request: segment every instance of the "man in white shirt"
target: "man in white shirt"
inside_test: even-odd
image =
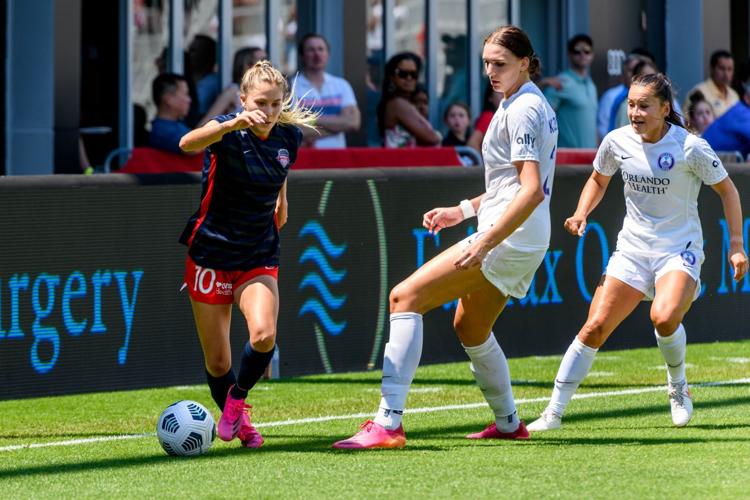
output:
[[[713,108],[714,114],[717,119],[740,100],[736,91],[731,87],[734,73],[734,60],[731,53],[725,50],[718,50],[711,55],[710,64],[710,77],[696,86],[688,92],[685,107],[687,110],[687,101],[692,93],[697,90],[701,91]]]
[[[329,58],[329,44],[321,34],[310,33],[303,36],[298,45],[299,58],[302,62],[302,71],[293,78],[292,86],[295,99],[301,102],[304,106],[320,112],[321,114],[316,123],[316,130],[303,128],[303,144],[317,148],[346,148],[345,132],[357,131],[360,127],[361,117],[351,85],[344,79],[330,74],[325,71]]]

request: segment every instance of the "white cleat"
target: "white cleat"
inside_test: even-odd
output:
[[[682,427],[687,425],[691,419],[693,411],[692,397],[686,380],[681,382],[673,383],[668,384],[668,392],[671,408],[672,421],[675,426]]]
[[[527,426],[527,431],[534,432],[553,430],[561,428],[561,417],[552,412],[545,410],[538,419]]]

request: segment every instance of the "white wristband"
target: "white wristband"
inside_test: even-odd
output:
[[[473,205],[471,201],[467,199],[463,199],[459,204],[459,208],[460,207],[463,214],[464,220],[472,217],[477,216]]]

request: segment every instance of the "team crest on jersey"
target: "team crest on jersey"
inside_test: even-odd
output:
[[[661,170],[668,171],[673,168],[674,164],[674,158],[671,154],[667,152],[668,153],[662,153],[658,158],[658,165]]]
[[[685,250],[679,254],[683,261],[683,264],[687,267],[691,267],[695,265],[697,259],[694,253],[688,250]]]
[[[290,160],[289,153],[286,149],[279,149],[277,155],[277,161],[283,166],[281,167],[286,167],[289,163]]]

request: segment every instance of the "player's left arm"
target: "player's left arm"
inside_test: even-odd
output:
[[[732,180],[727,176],[721,181],[710,186],[721,198],[724,213],[729,230],[730,242],[728,256],[729,261],[734,270],[733,280],[740,281],[748,271],[748,258],[745,252],[743,233],[743,220],[740,200],[738,192]]]
[[[287,180],[285,180],[279,193],[277,200],[275,212],[276,219],[279,230],[286,224],[288,216],[287,188]]]

